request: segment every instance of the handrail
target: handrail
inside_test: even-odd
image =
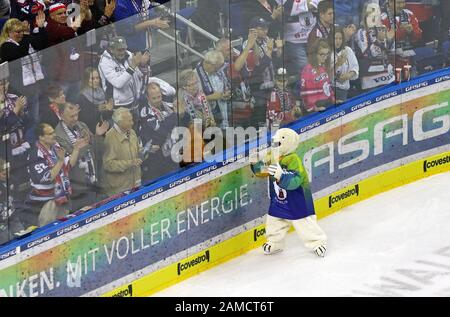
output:
[[[211,40],[216,44],[220,39],[207,31],[203,29],[191,21],[176,13],[172,13],[170,9],[167,8],[163,5],[161,5],[157,7],[158,9],[163,11],[167,14],[180,21],[184,23],[189,27],[194,30]],[[239,51],[232,46],[233,53],[238,54],[239,54]]]
[[[170,40],[174,42],[182,47],[187,50],[199,57],[203,59],[206,57],[182,42],[177,40],[172,36],[164,31],[158,29],[157,32],[165,37]]]

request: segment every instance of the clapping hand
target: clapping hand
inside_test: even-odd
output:
[[[27,104],[27,98],[25,96],[21,96],[16,100],[15,105],[15,109],[14,109],[16,114],[20,113],[23,109],[26,104]]]
[[[57,157],[59,162],[63,162],[65,158],[65,150],[61,147],[57,148],[56,151]]]
[[[131,65],[129,65],[133,68],[135,68],[139,65],[140,65],[142,58],[142,54],[143,53],[139,52],[137,53],[132,56]]]
[[[106,0],[105,9],[104,8],[105,16],[106,16],[110,18],[113,14],[116,6],[116,0]]]
[[[268,51],[267,53],[268,57],[271,57],[272,55],[274,44],[274,39],[270,38],[267,43],[267,51]]]
[[[83,148],[89,144],[89,139],[86,137],[81,138],[77,139],[74,145],[74,150],[79,150]]]
[[[275,47],[278,48],[282,48],[284,44],[284,42],[281,38],[279,34],[277,38],[275,41]]]
[[[97,123],[96,128],[96,135],[101,136],[105,134],[108,131],[109,127],[109,123],[107,121],[103,121],[100,125],[100,123]]]
[[[257,38],[257,31],[254,29],[250,29],[249,32],[247,44],[248,47],[253,48],[255,46]]]
[[[43,11],[41,10],[40,10],[37,15],[35,21],[37,26],[40,28],[44,27],[45,21],[45,15]]]

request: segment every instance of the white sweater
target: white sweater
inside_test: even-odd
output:
[[[355,75],[351,76],[351,80],[356,80],[359,76],[359,64],[357,59],[353,51],[350,47],[347,46],[338,53],[336,58],[345,54],[347,58],[346,57],[346,62],[342,65],[335,69],[336,78],[338,73],[343,74],[347,73],[351,71],[355,72]],[[345,90],[348,90],[350,87],[350,80],[345,80],[347,81],[341,82],[335,80],[335,87]],[[331,63],[335,63],[334,59],[334,55],[332,53],[331,59]]]
[[[137,67],[133,74],[127,73],[127,68],[129,67],[132,57],[131,53],[127,51],[129,57],[124,64],[119,63],[107,50],[101,56],[98,68],[102,83],[103,88],[106,92],[107,84],[113,86],[113,97],[115,106],[121,106],[130,104],[138,101],[141,88],[143,74]]]

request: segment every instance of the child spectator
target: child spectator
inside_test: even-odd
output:
[[[307,112],[320,111],[324,111],[329,106],[334,103],[334,95],[329,74],[330,70],[330,47],[327,41],[323,39],[319,39],[308,47],[308,59],[309,63],[303,70],[300,75],[301,81],[300,94],[303,100],[305,108]]]

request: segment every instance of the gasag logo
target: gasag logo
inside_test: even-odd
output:
[[[204,262],[210,262],[210,251],[208,250],[204,252],[206,253],[202,255],[201,255],[194,259],[186,262],[182,262],[178,263],[177,268],[177,274],[180,275],[181,275],[182,272],[186,270],[196,266]]]
[[[355,188],[350,189],[345,192],[335,196],[331,195],[329,197],[329,207],[330,209],[333,205],[334,204],[338,202],[346,199],[352,196],[359,196],[359,185],[357,184],[353,187]]]

